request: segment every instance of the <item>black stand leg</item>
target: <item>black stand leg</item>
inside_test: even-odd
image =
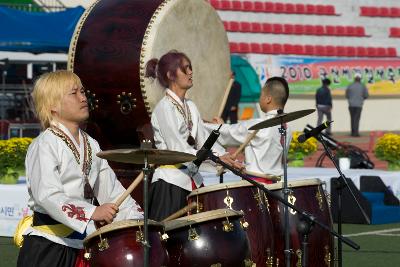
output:
[[[220,176],[219,183],[223,183],[223,173],[221,173]]]
[[[303,238],[301,246],[302,254],[302,263],[301,261],[302,267],[304,267],[308,266],[308,237],[312,230],[313,226],[313,221],[306,219],[308,218],[304,218],[298,222],[297,227],[297,231],[301,234]]]
[[[337,219],[338,227],[337,225],[338,234],[342,236],[342,196],[343,190],[345,186],[342,181],[342,180],[337,179],[335,183],[335,187],[337,191],[338,196],[337,203]],[[342,244],[341,240],[338,240],[338,267],[342,267]]]

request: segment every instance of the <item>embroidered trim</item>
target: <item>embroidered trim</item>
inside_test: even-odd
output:
[[[62,211],[66,212],[69,218],[74,218],[75,215],[77,220],[86,222],[90,219],[86,218],[85,212],[83,207],[78,207],[72,204],[62,205]]]

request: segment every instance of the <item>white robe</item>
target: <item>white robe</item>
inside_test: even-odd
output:
[[[209,134],[205,128],[199,112],[195,104],[191,100],[185,99],[190,111],[193,124],[191,134],[195,138],[197,146],[194,148],[187,143],[189,135],[189,130],[183,116],[174,105],[168,96],[164,96],[156,106],[152,114],[151,121],[154,133],[155,144],[158,149],[185,152],[195,155],[207,139]],[[161,167],[156,169],[152,179],[152,183],[160,179],[192,192],[192,185],[188,169],[166,168]],[[213,147],[213,151],[218,157],[226,152],[220,145],[216,144]],[[192,178],[198,187],[202,184],[203,178],[200,173],[196,173]],[[184,105],[178,96],[170,89],[166,89],[167,93],[177,101],[182,107]],[[210,165],[215,166],[211,162],[206,162],[202,165]],[[194,163],[185,163],[186,166]]]
[[[28,150],[25,163],[28,190],[30,197],[27,205],[34,211],[50,215],[53,219],[78,232],[89,234],[95,230],[93,221],[90,219],[96,207],[90,203],[90,200],[84,198],[84,187],[85,183],[82,168],[84,153],[84,141],[80,130],[79,137],[79,146],[66,127],[58,122],[57,127],[70,137],[80,154],[80,163],[79,166],[71,150],[62,139],[47,129],[34,139]],[[92,164],[88,179],[100,204],[109,203],[114,203],[125,190],[106,161],[95,155],[101,151],[97,142],[88,135],[89,142],[92,150]],[[129,219],[138,219],[143,217],[140,206],[129,196],[121,205],[114,221]],[[32,228],[28,228],[25,234],[42,236],[53,242],[76,248],[83,248],[82,240],[58,237],[54,235],[47,234]],[[72,206],[82,208],[84,219],[78,217],[73,211]]]
[[[280,125],[277,126],[261,129],[245,148],[245,159],[246,169],[250,171],[262,174],[267,174],[279,176],[283,174],[283,167],[282,163],[283,149],[281,143],[281,136],[278,129]],[[265,117],[243,121],[233,125],[225,124],[220,128],[220,136],[217,141],[224,146],[238,146],[245,142],[247,136],[254,131],[247,130],[252,126],[268,119],[275,117],[277,113],[277,110],[273,110],[265,114]],[[291,141],[292,133],[290,127],[287,127],[287,151]],[[218,128],[216,124],[209,124],[205,124],[208,131]]]

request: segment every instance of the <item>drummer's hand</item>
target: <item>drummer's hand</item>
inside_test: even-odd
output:
[[[119,209],[118,208],[114,203],[106,203],[97,207],[92,215],[91,219],[95,221],[104,221],[109,224],[114,220]]]
[[[244,164],[241,162],[236,160],[231,154],[228,153],[220,157],[221,160],[231,166],[237,169],[242,170],[245,168]]]
[[[215,117],[212,119],[212,123],[217,124],[224,124],[224,120],[220,117]]]

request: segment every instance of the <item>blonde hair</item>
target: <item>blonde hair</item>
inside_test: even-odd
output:
[[[42,75],[36,80],[33,91],[32,95],[35,107],[36,115],[44,129],[48,128],[53,118],[51,111],[54,107],[60,105],[62,99],[66,92],[71,89],[75,86],[81,87],[82,85],[80,78],[77,75],[70,71],[64,70],[58,70],[58,71],[47,73]]]

